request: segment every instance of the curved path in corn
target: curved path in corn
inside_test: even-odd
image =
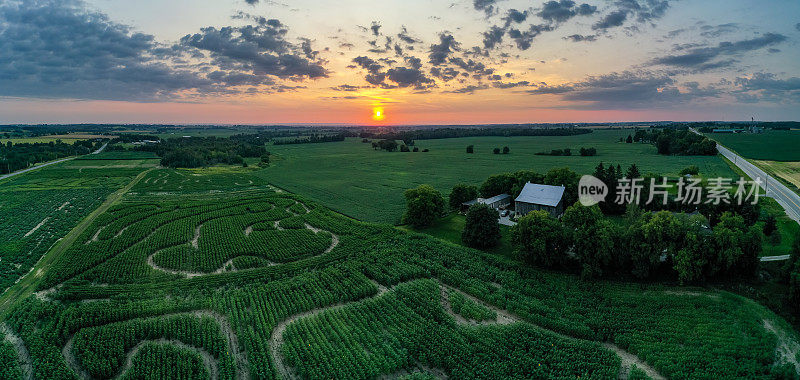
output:
[[[530,323],[503,309],[498,308],[460,290],[439,282],[441,293],[440,302],[445,311],[455,319],[456,323],[463,325],[485,325],[498,324],[502,325],[516,323]],[[353,301],[317,308],[290,316],[277,324],[270,337],[269,349],[272,360],[280,376],[285,379],[300,379],[299,375],[286,363],[280,349],[284,342],[283,335],[289,325],[301,319],[314,316],[326,311],[340,308],[367,300],[377,298],[405,283],[411,282],[412,280],[397,284],[389,288],[371,279],[370,280],[379,290],[374,296]],[[453,312],[450,306],[449,295],[455,292],[459,293],[470,300],[491,310],[496,313],[495,320],[477,321],[469,320]],[[616,353],[621,360],[620,379],[627,379],[634,365],[645,372],[649,377],[655,380],[662,380],[667,379],[658,373],[655,369],[632,354],[611,343],[602,343],[603,347]],[[583,340],[569,336],[535,325],[540,328],[567,340]],[[589,341],[596,344],[600,342]]]
[[[190,315],[198,317],[209,317],[215,320],[236,363],[236,379],[250,379],[249,365],[245,353],[240,350],[238,340],[231,326],[226,317],[214,311],[208,310],[198,310],[196,311],[161,315],[153,318],[162,318],[183,315]],[[202,358],[213,380],[219,377],[219,360],[205,350],[175,340],[159,339],[157,340],[142,340],[127,352],[125,365],[114,378],[121,378],[133,366],[132,360],[145,343],[168,344],[172,344],[198,352]],[[90,380],[93,378],[82,367],[73,352],[74,340],[75,335],[73,333],[62,350],[62,354],[68,366],[80,379]]]

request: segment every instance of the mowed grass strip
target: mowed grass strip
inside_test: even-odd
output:
[[[358,219],[374,222],[399,223],[404,209],[403,190],[423,184],[431,184],[446,196],[454,184],[463,183],[479,185],[490,175],[521,170],[534,170],[544,173],[553,168],[568,167],[581,174],[590,174],[600,162],[618,164],[626,167],[635,162],[642,173],[655,173],[677,176],[680,170],[690,165],[697,165],[703,177],[729,177],[734,174],[720,158],[709,156],[660,156],[651,144],[620,143],[619,139],[633,133],[632,129],[621,130],[596,130],[590,134],[575,136],[519,137],[478,137],[415,141],[417,146],[430,152],[386,152],[373,150],[371,145],[356,138],[348,139],[343,142],[273,146],[268,147],[273,154],[272,166],[257,173],[269,182],[289,191],[308,196],[327,205],[335,210]],[[540,156],[535,153],[566,148],[572,149],[572,156]],[[599,155],[592,157],[581,157],[578,150],[582,147],[595,147]],[[493,154],[492,149],[510,147],[510,155]],[[474,145],[476,153],[466,154],[467,145]]]

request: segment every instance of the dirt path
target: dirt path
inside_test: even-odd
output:
[[[370,281],[378,288],[378,292],[373,296],[368,298],[321,307],[293,315],[279,322],[273,330],[270,338],[269,349],[272,361],[281,378],[286,379],[299,379],[299,376],[295,373],[293,369],[284,363],[282,353],[280,353],[280,347],[284,344],[283,334],[288,326],[298,320],[316,315],[324,311],[336,309],[370,299],[379,297],[398,285],[388,288],[374,281]]]
[[[800,364],[797,356],[800,351],[800,343],[799,343],[791,338],[789,333],[778,328],[774,324],[768,320],[764,319],[763,323],[766,330],[776,335],[778,342],[776,349],[776,354],[779,363],[785,363],[792,364],[795,368],[796,372],[800,375]]]
[[[12,344],[17,354],[19,364],[22,371],[23,379],[28,380],[33,378],[33,374],[32,361],[28,351],[22,339],[13,332],[10,327],[3,322],[0,326],[0,332],[5,336],[5,340]]]
[[[109,195],[101,205],[82,220],[69,232],[61,239],[59,239],[37,263],[21,280],[11,287],[6,290],[0,297],[0,322],[6,315],[16,303],[29,296],[33,293],[44,273],[78,238],[94,221],[97,217],[106,211],[114,204],[118,201],[137,183],[153,169],[149,169],[140,173],[124,187]]]
[[[229,272],[235,272],[239,270],[233,264],[233,258],[222,264],[219,268],[212,272],[196,272],[184,270],[177,270],[162,267],[155,263],[154,256],[163,250],[157,250],[147,257],[147,265],[153,269],[159,271],[191,278],[213,274],[217,274]],[[331,232],[314,227],[306,223],[305,227],[315,233],[327,233],[331,235],[331,244],[320,254],[325,254],[330,252],[339,245],[340,241],[339,237]],[[197,249],[196,242],[199,237],[200,227],[202,224],[195,229],[195,237],[190,244]],[[252,226],[249,226],[244,232],[247,237],[252,232]],[[284,230],[278,226],[280,221],[274,221],[277,230]],[[270,266],[281,264],[269,262]]]
[[[102,231],[102,230],[106,228],[108,226],[102,226],[98,228],[98,229],[92,237],[83,244],[87,245],[91,244],[90,243],[99,241],[99,235]]]
[[[51,217],[45,217],[41,222],[34,227],[28,232],[23,236],[26,237],[27,237],[33,234],[34,233],[46,223],[50,218]]]
[[[219,362],[209,353],[203,349],[183,343],[177,340],[157,339],[159,340],[146,340],[140,342],[127,353],[126,361],[124,366],[118,375],[117,375],[112,379],[122,379],[125,375],[133,366],[133,359],[146,344],[169,345],[173,345],[182,348],[194,351],[200,355],[204,365],[208,371],[212,380],[215,380],[219,378]]]
[[[464,325],[479,325],[498,324],[503,325],[515,323],[531,323],[503,309],[496,307],[460,290],[437,281],[440,287],[441,295],[440,301],[445,311],[455,319],[456,323]],[[296,379],[300,377],[284,361],[280,348],[284,344],[283,334],[289,325],[301,319],[314,316],[326,311],[341,308],[353,304],[380,297],[403,283],[398,284],[388,288],[373,280],[369,280],[379,289],[374,296],[353,301],[317,308],[290,316],[277,324],[271,335],[269,344],[270,356],[280,376],[285,379]],[[452,311],[448,294],[453,292],[457,292],[470,300],[491,310],[496,313],[496,320],[479,322],[466,319]],[[622,362],[621,366],[620,379],[626,379],[634,364],[654,380],[664,380],[664,376],[660,375],[657,371],[634,355],[610,343],[602,343],[603,347],[616,353]],[[537,325],[533,325],[539,328],[556,335],[565,340],[584,340],[556,332]],[[390,378],[398,373],[387,375],[381,378]],[[586,340],[596,344],[600,342]]]
[[[158,319],[183,315],[191,315],[199,317],[208,317],[213,318],[217,323],[221,333],[226,340],[227,346],[234,358],[236,366],[236,378],[245,380],[251,378],[247,359],[245,353],[240,350],[238,339],[226,317],[223,315],[211,310],[197,310],[197,311],[167,314],[145,319]],[[91,380],[91,376],[81,367],[73,352],[74,338],[74,333],[62,349],[62,354],[70,369],[80,378],[86,380]],[[145,340],[140,342],[127,353],[127,358],[125,366],[115,378],[119,378],[130,368],[132,359],[143,343],[150,342],[154,342],[151,340]],[[208,355],[215,368],[212,374],[212,379],[215,372],[218,377],[218,360],[203,350],[192,346],[184,345],[184,347],[196,350],[204,356],[203,352]],[[170,344],[174,341],[169,341],[165,339],[159,339],[166,344]]]
[[[200,236],[201,230],[201,229],[205,223],[202,223],[197,226],[195,230],[193,239],[191,240],[191,244],[194,249],[199,249],[199,244],[198,244]]]

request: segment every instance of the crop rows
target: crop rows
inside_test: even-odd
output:
[[[119,373],[129,360],[138,374],[176,378],[206,375],[205,351],[219,362],[220,375],[235,376],[242,364],[253,379],[280,377],[274,354],[302,377],[345,378],[377,377],[423,367],[452,377],[613,378],[619,374],[621,359],[602,344],[618,346],[668,378],[742,377],[767,379],[775,373],[777,337],[764,328],[764,321],[778,319],[761,306],[724,292],[681,293],[664,286],[604,282],[586,283],[571,275],[540,271],[476,251],[382,226],[355,221],[292,195],[255,188],[245,191],[200,194],[202,180],[192,192],[176,194],[136,193],[97,220],[45,275],[38,297],[30,297],[11,313],[8,323],[24,339],[34,360],[35,375],[40,378],[69,378],[75,374],[62,353],[72,340],[79,367],[99,377]],[[204,323],[195,313],[205,310],[225,318],[231,327],[223,333],[219,323]],[[504,325],[479,324],[499,317],[498,310],[514,315],[517,322]],[[166,368],[156,362],[178,357],[191,365]],[[241,181],[242,176],[217,174],[222,183]],[[443,304],[442,285],[448,288],[449,309]],[[462,325],[449,310],[474,323]],[[235,338],[233,347],[225,340]]]

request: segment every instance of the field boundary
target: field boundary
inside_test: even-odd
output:
[[[61,256],[94,221],[97,217],[109,209],[112,205],[116,203],[137,183],[148,173],[155,168],[151,168],[140,173],[124,187],[111,194],[101,205],[84,218],[71,230],[62,238],[58,240],[50,250],[42,256],[26,275],[21,278],[17,283],[7,289],[0,297],[0,321],[4,320],[8,313],[16,303],[33,294],[35,289],[39,282],[43,277],[44,271]]]

